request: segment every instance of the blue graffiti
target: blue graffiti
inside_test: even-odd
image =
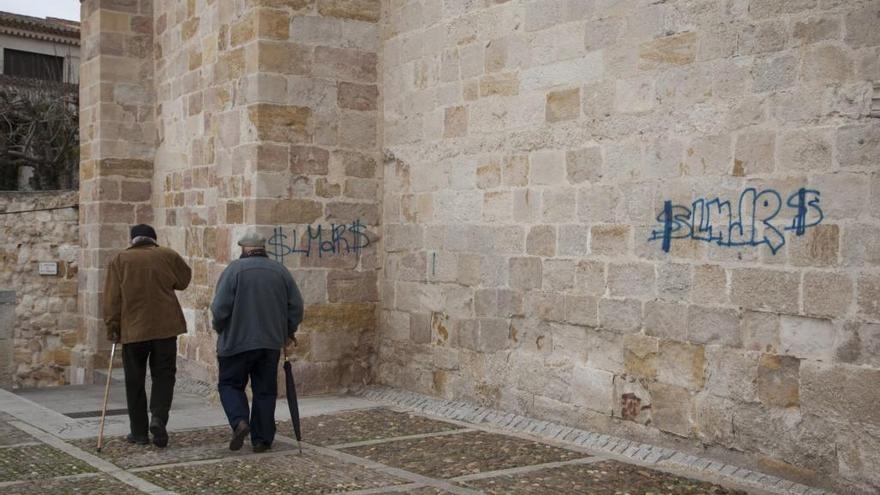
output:
[[[820,192],[812,189],[800,188],[783,202],[782,197],[777,191],[770,189],[759,191],[754,188],[747,188],[741,193],[735,210],[729,200],[698,198],[688,206],[673,204],[670,200],[664,201],[663,210],[656,219],[663,227],[652,231],[648,241],[662,240],[661,249],[668,254],[673,239],[691,239],[728,247],[767,245],[774,256],[785,243],[785,231],[792,231],[798,236],[803,236],[807,229],[821,223],[824,218],[820,205]]]
[[[283,228],[279,226],[274,228],[272,237],[266,242],[270,246],[267,253],[283,264],[284,256],[295,255],[303,255],[307,257],[314,255],[321,257],[328,255],[360,254],[361,250],[370,245],[371,241],[365,232],[366,226],[358,219],[350,224],[331,224],[328,229],[320,225],[315,226],[309,225],[300,231],[303,235],[299,236],[296,228],[291,229],[291,235],[285,234]]]

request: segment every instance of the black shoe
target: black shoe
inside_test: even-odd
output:
[[[250,432],[250,428],[246,421],[241,420],[236,426],[234,430],[233,435],[229,443],[229,449],[233,451],[240,450],[243,444],[244,440]]]
[[[155,418],[152,417],[149,429],[153,436],[153,444],[159,448],[163,448],[167,446],[168,442],[168,434],[165,426],[162,422]]]
[[[271,449],[271,445],[266,443],[259,442],[253,445],[253,452],[256,453],[262,453],[267,451]]]
[[[136,436],[131,433],[127,435],[126,440],[129,444],[145,445],[149,444],[149,439],[147,436],[143,437]]]

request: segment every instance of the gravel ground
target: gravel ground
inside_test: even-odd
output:
[[[87,464],[47,445],[34,445],[30,446],[0,448],[0,482],[23,480],[33,480],[95,472],[97,471]]]
[[[470,488],[480,490],[488,494],[530,494],[543,493],[581,495],[619,495],[628,494],[637,495],[745,495],[745,492],[727,489],[713,484],[689,479],[615,461],[604,461],[592,464],[570,465],[516,475],[508,475],[462,483]]]
[[[125,469],[190,461],[214,459],[252,454],[248,439],[241,451],[233,452],[228,449],[229,436],[231,431],[229,427],[224,426],[179,432],[169,432],[169,446],[161,449],[151,444],[145,446],[128,443],[124,437],[116,437],[108,438],[99,456]],[[85,439],[71,442],[87,451],[95,453],[96,439]],[[274,451],[291,450],[291,446],[276,441],[272,447]]]
[[[361,489],[376,488],[405,483],[388,475],[349,464],[345,464],[332,458],[307,452],[302,455],[285,455],[221,461],[214,463],[167,468],[137,472],[138,476],[181,495],[229,495],[245,493],[258,493],[263,495],[335,493]]]
[[[479,431],[434,437],[396,441],[374,445],[354,447],[342,450],[347,453],[428,476],[448,478],[495,470],[582,458],[588,455],[527,440]]]
[[[461,429],[458,425],[435,420],[409,413],[398,412],[383,408],[347,412],[336,414],[303,418],[301,422],[304,442],[325,446],[419,434],[422,434]],[[289,421],[281,422],[278,431],[293,438],[293,431]]]
[[[10,486],[3,489],[5,494],[28,495],[52,495],[56,494],[71,495],[81,494],[86,495],[139,495],[144,493],[131,486],[105,475],[70,479],[55,479],[36,482],[29,482]]]

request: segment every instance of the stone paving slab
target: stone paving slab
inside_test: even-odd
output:
[[[95,475],[85,477],[53,479],[18,484],[6,487],[3,491],[7,494],[26,495],[54,495],[58,494],[71,495],[81,494],[86,495],[138,495],[146,493],[106,475]]]
[[[459,425],[431,419],[411,413],[394,411],[386,408],[375,408],[313,417],[303,418],[301,422],[304,442],[323,446],[327,446],[413,435],[434,433],[462,429]],[[279,424],[279,432],[292,437],[293,431],[289,420]]]
[[[32,480],[74,475],[85,473],[96,472],[96,469],[84,462],[49,446],[40,444],[17,447],[9,447],[0,449],[0,482],[4,482],[20,480]]]
[[[343,452],[427,476],[443,478],[450,478],[489,471],[583,458],[588,455],[528,440],[480,431],[471,431],[458,434],[435,437],[401,440],[378,444],[341,449]]]
[[[745,495],[746,492],[732,490],[710,483],[690,479],[615,461],[601,461],[590,464],[574,464],[542,470],[462,482],[465,486],[491,494],[526,494],[545,493],[579,495],[584,494],[598,495],[641,494],[686,495]]]
[[[34,437],[8,423],[10,421],[14,421],[15,418],[7,414],[0,412],[0,446],[12,445],[37,441]]]
[[[407,483],[389,475],[347,463],[325,456],[307,451],[302,454],[294,454],[271,456],[254,456],[242,459],[193,464],[137,472],[138,476],[166,489],[182,495],[229,495],[247,493],[271,494],[312,493],[334,493],[383,487]]]
[[[227,449],[231,430],[227,425],[187,431],[169,432],[169,445],[161,449],[152,445],[138,445],[128,443],[124,437],[107,438],[101,453],[95,452],[96,438],[70,441],[78,447],[91,452],[125,469],[167,464],[232,457],[252,454],[248,439],[241,450],[234,452]],[[292,450],[293,446],[276,441],[273,445],[273,451]]]

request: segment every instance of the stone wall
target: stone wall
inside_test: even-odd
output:
[[[876,411],[880,373],[880,120],[870,117],[873,85],[880,81],[880,5],[877,1],[675,0],[665,1],[549,0],[385,0],[382,22],[383,145],[386,151],[383,211],[385,241],[378,377],[379,382],[658,443],[673,444],[846,493],[872,492],[880,487],[880,418]]]
[[[0,192],[0,384],[3,388],[63,385],[68,383],[72,349],[76,343],[79,323],[77,303],[78,215],[77,211],[78,197],[76,191],[22,193]],[[58,275],[38,275],[38,262],[57,262]]]
[[[378,234],[381,169],[379,165],[377,63],[379,2],[282,0],[213,1],[156,0],[139,6],[146,18],[123,12],[119,2],[102,2],[100,16],[111,14],[122,31],[151,32],[154,43],[140,45],[146,52],[124,56],[138,57],[151,67],[153,79],[137,85],[115,84],[114,97],[155,104],[154,114],[143,108],[149,126],[155,130],[155,155],[149,159],[150,147],[144,148],[145,172],[153,184],[139,183],[122,200],[147,201],[161,242],[183,254],[195,271],[191,287],[179,294],[189,328],[179,345],[179,365],[187,376],[208,384],[216,381],[215,335],[210,326],[210,304],[216,280],[229,261],[240,254],[235,242],[246,230],[256,228],[271,238],[272,256],[292,269],[308,305],[299,337],[296,366],[303,393],[329,392],[363,384],[369,377],[369,359],[374,353],[379,260]],[[101,50],[111,50],[114,44],[100,39]]]

